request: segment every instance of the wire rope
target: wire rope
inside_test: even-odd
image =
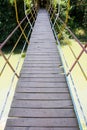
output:
[[[29,42],[26,35],[25,34],[23,29],[21,25],[20,24],[18,16],[18,11],[17,6],[17,2],[18,1],[14,0],[15,6],[16,18],[18,24],[21,30],[23,35],[24,35],[24,39],[25,38],[27,43],[29,44]]]

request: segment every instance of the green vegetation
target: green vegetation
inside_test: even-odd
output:
[[[87,1],[85,0],[72,0],[70,3],[71,6],[69,12],[69,16],[68,27],[69,25],[71,29],[82,42],[86,41],[87,39]],[[4,41],[11,31],[15,28],[17,24],[15,16],[14,1],[15,0],[1,0],[0,3],[0,43]],[[23,20],[22,19],[24,16],[24,2],[26,3],[27,7],[27,12],[29,12],[29,9],[30,11],[32,5],[34,5],[32,4],[38,1],[32,0],[17,0],[18,12],[19,16],[19,20]],[[58,7],[58,4],[60,4],[60,16],[64,21],[66,16],[67,4],[68,0],[53,0],[53,6],[56,11]],[[20,31],[19,31],[15,34],[14,38],[11,39],[10,43],[11,43],[15,40],[15,36],[16,38],[20,33]]]
[[[83,43],[87,42],[87,1],[85,0],[74,0],[70,1],[70,2],[70,8],[68,3],[69,1],[70,0],[58,0],[60,1],[54,0],[53,5],[53,7],[56,11],[57,13],[59,3],[60,5],[60,17],[69,27],[74,33],[82,43]],[[58,22],[58,26],[57,24],[55,28],[58,34],[60,33],[60,30],[63,30],[61,31],[62,33],[62,37],[61,37],[64,41],[64,37],[65,39],[67,38],[71,38],[70,34],[64,29],[64,26],[60,23],[62,22]],[[68,20],[67,18],[68,16]],[[53,20],[54,22],[54,19]]]
[[[11,32],[15,27],[17,24],[16,25],[16,20],[14,16],[15,16],[15,12],[14,7],[10,2],[8,3],[4,1],[1,1],[0,4],[0,43],[4,41],[9,34],[10,32],[11,34]]]
[[[72,29],[73,31],[76,35],[83,43],[86,42],[87,42],[87,1],[85,0],[75,0],[77,1],[73,0],[71,3],[70,16],[69,25]]]
[[[3,1],[1,0],[0,3],[0,43],[2,43],[12,31],[17,25],[15,10],[14,4],[14,0],[3,0]],[[17,0],[18,13],[19,17],[19,21],[21,21],[24,17],[24,12],[25,14],[24,9],[24,1],[22,0]],[[10,39],[9,44],[13,45],[17,39],[17,37],[18,37],[20,33],[20,29],[13,35],[14,36]],[[32,6],[30,5],[31,1],[28,5],[28,3],[27,1],[30,1],[32,0],[27,0],[25,1],[27,5],[27,8],[29,5]],[[25,23],[23,26],[24,28]]]

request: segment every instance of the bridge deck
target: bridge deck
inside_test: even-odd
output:
[[[63,74],[63,68],[61,62],[61,60],[59,54],[50,24],[47,12],[44,10],[40,10],[38,14],[37,18],[32,34],[30,41],[30,44],[28,48],[26,56],[21,73],[20,78],[18,82],[14,98],[12,104],[5,130],[77,130],[79,129],[72,102],[69,92],[65,77]]]

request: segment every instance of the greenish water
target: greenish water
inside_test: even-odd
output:
[[[7,119],[10,107],[14,94],[16,86],[18,79],[15,75],[15,78],[14,75],[12,71],[8,65],[7,64],[0,78],[0,118],[1,116],[0,123],[0,130],[3,130],[6,122],[6,118]],[[16,54],[12,56],[10,60],[11,65],[15,68],[16,68],[18,60],[20,56],[20,54]],[[0,56],[0,71],[1,71],[3,66],[5,63],[4,59],[2,59],[4,58]],[[24,60],[23,56],[21,59],[21,61],[18,68],[17,73],[19,74]],[[6,56],[8,57],[8,53]],[[9,92],[9,96],[7,96],[8,94]]]
[[[74,91],[72,92],[75,98],[76,93],[77,93],[80,103],[79,105],[77,101],[76,103],[77,98],[77,96],[75,101],[77,106],[79,117],[81,117],[80,120],[83,130],[87,130],[87,126],[83,117],[83,113],[84,113],[86,120],[87,123],[87,80],[83,74],[80,67],[79,68],[78,62],[73,69],[71,73],[74,83],[74,86],[76,91]],[[76,59],[75,58],[68,45],[64,45],[63,47],[62,45],[62,50],[66,61],[68,66],[70,67],[68,69],[66,65],[65,66],[66,72],[68,73],[70,68],[71,68]],[[87,54],[85,53],[83,53],[79,60],[79,62],[83,70],[87,77]],[[76,56],[77,57],[78,57],[82,50],[82,48],[77,44],[75,40],[71,40],[71,45],[70,45],[72,49]],[[80,109],[80,104],[82,109],[81,111]],[[73,87],[72,85],[71,88]]]

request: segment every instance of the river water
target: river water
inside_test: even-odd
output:
[[[16,86],[18,79],[15,75],[15,78],[14,75],[11,69],[7,64],[0,78],[0,130],[4,130],[5,124],[7,119],[11,104],[14,94]],[[17,55],[13,55],[11,59],[10,60],[11,65],[12,65],[15,69],[20,55],[18,53]],[[4,59],[0,56],[0,73],[2,69],[2,68],[5,63]],[[24,59],[22,58],[19,66],[17,72],[19,74],[23,63]],[[8,56],[7,54],[6,56]]]

